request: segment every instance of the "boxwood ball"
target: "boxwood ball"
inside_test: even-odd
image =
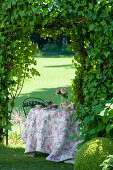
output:
[[[77,153],[75,159],[74,170],[102,170],[102,167],[100,167],[100,164],[106,159],[108,155],[113,154],[113,140],[109,138],[102,137],[98,137],[98,138],[93,139],[85,143],[80,149]]]

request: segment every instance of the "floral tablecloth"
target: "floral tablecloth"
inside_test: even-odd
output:
[[[78,124],[78,122],[73,121],[72,117],[75,112],[76,111],[68,111],[60,109],[50,109],[44,108],[40,109],[36,108],[32,108],[34,109],[31,109],[27,117],[22,133],[22,137],[26,144],[25,153],[36,152],[40,152],[47,153],[49,154],[46,160],[49,160],[57,162],[63,161],[68,159],[75,158],[75,155],[77,151],[77,144],[81,141],[76,141],[76,139],[71,139],[70,141],[69,137],[76,133]]]

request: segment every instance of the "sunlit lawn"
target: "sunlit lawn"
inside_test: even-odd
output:
[[[60,97],[58,94],[56,97],[55,92],[57,88],[59,88],[66,87],[68,90],[68,97],[69,95],[68,101],[70,100],[71,96],[71,79],[75,78],[74,77],[75,69],[72,63],[73,56],[71,55],[61,55],[51,56],[45,55],[47,56],[38,55],[38,56],[34,58],[37,60],[37,64],[36,69],[40,72],[41,76],[35,76],[31,79],[26,81],[24,85],[23,89],[20,96],[16,99],[15,103],[15,107],[17,107],[21,108],[23,100],[28,97],[37,97],[41,98],[46,101],[47,100],[52,100],[54,103],[59,105],[60,101]]]
[[[56,96],[55,93],[56,89],[59,88],[66,87],[68,90],[68,94],[69,98],[68,101],[70,101],[71,95],[71,79],[73,79],[75,70],[72,64],[72,62],[73,56],[60,55],[56,56],[48,56],[38,55],[38,56],[34,58],[36,59],[38,64],[37,63],[36,69],[40,72],[41,76],[36,76],[34,77],[30,80],[26,80],[22,91],[20,96],[16,99],[15,104],[15,111],[20,114],[23,115],[22,107],[22,103],[25,98],[30,97],[37,97],[41,98],[46,101],[47,100],[52,100],[54,103],[59,105],[60,101],[60,96]],[[25,146],[25,145],[21,139],[20,142],[16,141],[15,138],[11,140],[11,133],[15,133],[16,132],[19,134],[20,129],[18,125],[17,123],[17,125],[13,125],[12,130],[12,131],[8,133],[10,138],[8,147],[4,146],[5,145],[0,145],[0,169],[3,170],[71,170],[73,169],[73,165],[64,163],[64,162],[57,163],[45,160],[47,156],[47,154],[42,153],[38,153],[36,157],[32,158],[33,157],[29,157],[24,154]],[[22,129],[23,123],[21,126],[21,131]]]

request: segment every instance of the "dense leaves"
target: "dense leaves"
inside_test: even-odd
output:
[[[72,100],[76,102],[77,110],[77,117],[81,122],[78,130],[81,132],[80,138],[86,141],[97,136],[104,136],[112,129],[111,122],[109,126],[109,121],[105,122],[99,115],[104,108],[105,103],[112,99],[113,95],[113,42],[112,38],[113,32],[113,0],[75,0],[51,0],[53,1],[45,0],[27,0],[23,1],[13,0],[5,0],[1,3],[0,12],[0,22],[1,20],[0,29],[0,64],[1,62],[0,73],[1,77],[0,84],[1,89],[0,98],[0,107],[1,111],[0,118],[1,122],[0,127],[4,127],[6,124],[6,116],[8,112],[8,105],[11,95],[10,90],[14,94],[15,85],[18,89],[18,82],[21,84],[25,75],[29,77],[28,72],[33,72],[30,74],[39,74],[34,70],[29,69],[28,67],[30,63],[36,64],[34,63],[36,62],[29,57],[34,54],[30,50],[28,41],[31,34],[36,32],[43,37],[47,37],[49,36],[55,38],[64,31],[68,37],[69,35],[71,39],[71,50],[76,53],[73,62],[75,66],[75,78],[72,82],[73,93]],[[22,70],[21,73],[20,79],[18,79],[18,73],[15,68],[19,68],[17,70]],[[105,126],[107,126],[107,130],[105,130]]]
[[[83,83],[82,87],[84,98],[84,103],[82,103],[78,100],[79,101],[75,100],[76,104],[78,108],[78,112],[77,119],[82,120],[80,126],[79,125],[79,130],[81,133],[81,137],[86,141],[91,139],[97,136],[108,136],[108,132],[113,129],[112,128],[112,117],[111,119],[104,116],[101,120],[99,114],[102,110],[103,111],[105,103],[106,103],[113,98],[113,48],[112,44],[113,42],[112,38],[113,28],[112,15],[113,9],[112,4],[113,6],[113,2],[107,1],[100,1],[93,3],[89,3],[89,7],[86,12],[86,8],[85,7],[83,12],[85,16],[87,16],[88,20],[87,29],[85,29],[85,32],[83,31],[85,38],[87,39],[86,44],[87,51],[88,55],[85,60],[85,67],[83,71],[82,78],[82,83]],[[72,83],[74,91],[75,91],[74,95],[74,99],[77,94],[78,90],[77,83],[80,78],[79,76],[76,76]],[[75,72],[81,72],[81,68],[79,66],[79,69]],[[109,137],[112,137],[110,133],[109,132]],[[87,48],[87,41],[89,45]],[[76,63],[76,58],[74,62]],[[80,66],[81,62],[79,62]]]
[[[14,102],[15,98],[19,95],[23,86],[23,84],[26,78],[29,78],[34,75],[38,75],[39,77],[39,73],[35,68],[34,70],[33,65],[36,65],[36,61],[32,58],[31,57],[38,52],[38,50],[35,45],[31,43],[30,38],[30,33],[32,29],[32,25],[29,31],[27,27],[26,30],[23,23],[27,23],[28,22],[20,13],[20,12],[22,8],[21,3],[19,5],[13,1],[4,1],[4,3],[2,3],[2,8],[1,12],[0,19],[2,23],[0,26],[0,44],[1,48],[0,53],[0,78],[1,76],[0,83],[0,137],[9,129],[11,125],[9,121],[10,119],[12,109],[14,106]]]

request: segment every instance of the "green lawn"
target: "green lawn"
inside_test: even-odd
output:
[[[47,156],[48,155],[43,153],[39,153],[35,156],[37,157],[29,157],[25,155],[24,154],[25,146],[23,145],[18,147],[18,146],[13,147],[11,146],[6,147],[2,145],[0,145],[0,170],[71,170],[73,169],[73,165],[64,163],[63,162],[57,163],[49,161],[46,161],[45,159]]]
[[[39,55],[34,58],[37,60],[37,64],[36,69],[40,72],[41,76],[35,76],[31,79],[26,81],[22,90],[21,94],[15,101],[15,107],[17,107],[21,108],[23,100],[28,97],[34,96],[32,97],[38,97],[44,99],[45,101],[48,100],[52,100],[54,103],[59,105],[60,101],[60,97],[58,94],[56,97],[55,92],[57,88],[67,87],[69,96],[68,102],[70,100],[71,96],[71,79],[75,78],[74,77],[75,70],[73,65],[72,62],[73,56],[71,55],[65,55],[47,56],[49,55],[44,56],[39,54]]]

